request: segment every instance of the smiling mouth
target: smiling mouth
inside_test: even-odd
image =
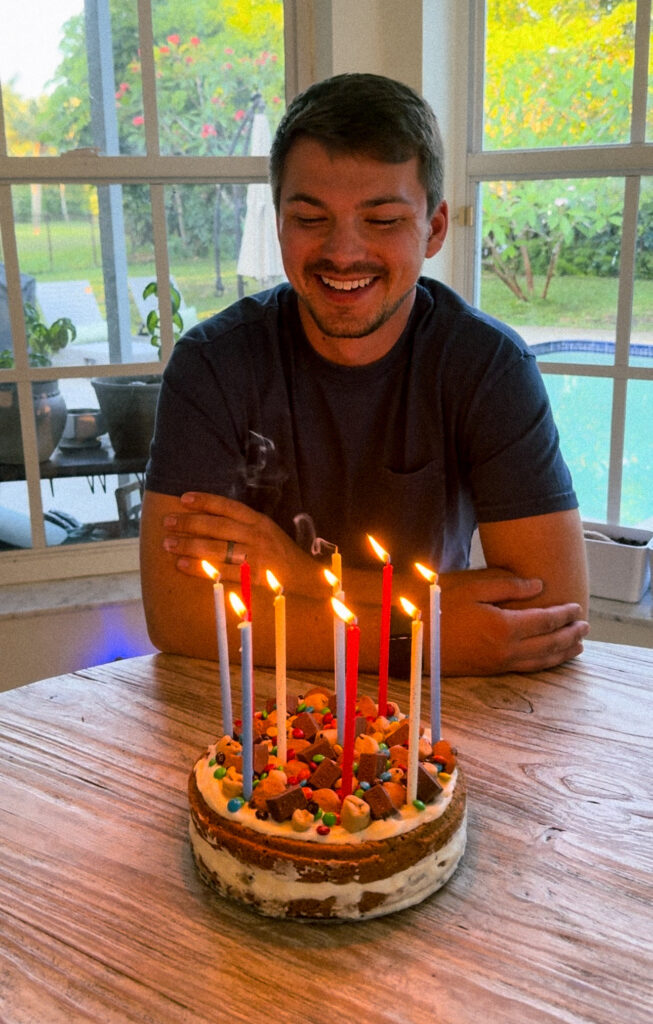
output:
[[[342,280],[330,278],[323,275],[319,275],[321,280],[324,285],[337,291],[344,291],[348,292],[365,288],[373,282],[374,278],[372,276],[355,279]]]

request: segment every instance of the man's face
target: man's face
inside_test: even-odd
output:
[[[391,348],[403,330],[412,309],[416,284],[424,258],[435,254],[442,246],[447,228],[447,207],[443,201],[430,219],[427,215],[426,192],[419,180],[417,157],[400,164],[385,163],[362,155],[331,154],[318,142],[309,138],[299,139],[289,151],[281,185],[278,224],[280,243],[286,273],[299,298],[300,316],[311,345],[332,361],[354,365],[375,361]]]

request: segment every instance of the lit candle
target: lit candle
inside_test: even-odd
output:
[[[341,602],[336,598],[332,598],[331,602],[335,612],[347,624],[346,679],[345,721],[340,797],[342,801],[352,792],[353,784],[353,769],[355,734],[355,713],[357,697],[358,668],[360,637],[360,632],[355,615]]]
[[[337,742],[342,746],[344,735],[345,676],[345,663],[346,659],[345,650],[346,641],[345,636],[346,627],[344,622],[338,615],[334,613],[334,672],[336,699]],[[344,604],[345,596],[341,588],[341,579],[333,571],[325,569],[323,574],[332,588],[332,596]]]
[[[271,571],[267,569],[266,574],[267,582],[275,594],[274,602],[275,624],[276,694],[277,732],[277,753],[280,763],[285,764],[287,759],[287,732],[286,728],[287,708],[286,685],[286,630],[285,599],[282,586]]]
[[[229,660],[226,620],[225,612],[224,589],[223,585],[220,581],[220,573],[209,561],[202,561],[202,567],[209,577],[214,581],[213,586],[220,677],[223,730],[225,735],[232,735],[233,728]]]
[[[252,642],[252,624],[248,617],[247,608],[235,592],[230,592],[229,597],[232,607],[241,620],[238,624],[241,640],[242,734],[242,759],[243,797],[247,802],[251,799],[253,787],[253,726],[254,708]]]
[[[385,715],[387,710],[389,656],[392,589],[392,579],[393,569],[390,556],[377,542],[372,536],[368,534],[368,539],[375,553],[384,563],[383,571],[382,590],[381,623],[379,665],[378,709],[379,715]]]
[[[429,590],[430,596],[430,713],[432,742],[437,742],[441,737],[441,689],[440,648],[440,598],[441,590],[437,582],[438,578],[437,573],[421,564],[416,562],[415,567],[430,584]]]
[[[247,617],[251,622],[251,571],[249,563],[246,558],[240,565],[240,579],[242,600],[245,606],[247,613]]]
[[[410,698],[407,785],[407,803],[411,806],[417,796],[417,785],[419,742],[419,731],[421,716],[421,697],[423,642],[423,625],[420,611],[405,598],[401,596],[400,600],[405,612],[412,617],[411,643]]]

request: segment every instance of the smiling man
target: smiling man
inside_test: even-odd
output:
[[[422,607],[428,599],[412,565],[416,559],[439,570],[442,589],[442,669],[445,674],[537,670],[578,655],[588,629],[585,555],[577,504],[536,362],[516,333],[471,307],[443,284],[420,276],[424,259],[437,253],[447,237],[448,210],[442,191],[442,147],[435,115],[418,94],[397,82],[374,75],[342,75],[313,86],[292,102],[275,136],[269,165],[287,284],[245,299],[194,328],[177,344],[165,373],[147,478],[141,530],[143,596],[151,639],[163,650],[208,657],[217,656],[211,587],[200,565],[203,558],[217,566],[226,585],[238,585],[240,564],[246,557],[252,569],[256,661],[265,665],[274,661],[272,598],[264,573],[272,569],[288,596],[288,664],[322,669],[333,664],[332,623],[323,569],[336,545],[342,557],[347,602],[361,622],[361,665],[372,671],[378,663],[380,567],[365,538],[371,532],[391,554],[396,591]],[[467,569],[472,532],[478,526],[488,568]]]

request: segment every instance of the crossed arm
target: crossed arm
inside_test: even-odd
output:
[[[321,670],[333,665],[332,616],[328,605],[329,589],[319,565],[267,517],[238,502],[219,496],[192,492],[179,498],[148,491],[144,499],[141,526],[141,571],[144,605],[151,641],[162,651],[215,659],[217,651],[211,583],[200,565],[204,558],[219,570],[226,590],[239,588],[240,568],[236,562],[246,556],[251,565],[253,618],[255,622],[255,660],[262,665],[274,663],[274,624],[272,594],[265,581],[265,569],[271,569],[284,588],[287,599],[287,665]],[[479,526],[487,569],[442,574],[441,668],[444,675],[482,675],[513,671],[535,671],[553,666],[580,654],[587,631],[588,595],[585,553],[578,512],[568,511]],[[361,628],[361,670],[377,670],[379,643],[380,573],[345,568],[346,602],[356,612]],[[394,573],[393,591],[423,605],[426,589],[415,573]],[[230,650],[237,650],[236,620],[230,613]],[[228,541],[232,541],[232,564],[225,563]]]

